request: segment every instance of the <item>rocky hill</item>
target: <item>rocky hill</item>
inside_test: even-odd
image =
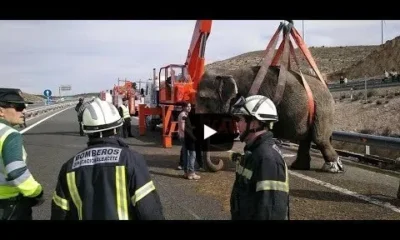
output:
[[[311,47],[309,48],[312,55],[317,64],[320,71],[327,77],[328,81],[338,81],[337,75],[330,77],[332,73],[336,73],[343,69],[358,63],[360,61],[379,48],[379,46],[348,46],[344,47],[338,46],[340,47]],[[246,53],[221,61],[214,62],[206,66],[206,69],[218,68],[221,67],[230,69],[234,69],[244,65],[256,65],[262,58],[266,52],[265,50],[260,50]],[[307,71],[310,67],[303,57],[300,61],[303,68],[306,67]],[[299,49],[296,49],[296,56],[303,56]]]
[[[22,93],[22,97],[23,96],[25,100],[35,102],[39,102],[43,101],[44,97],[39,96],[27,93]]]
[[[349,79],[357,78],[366,76],[367,77],[371,77],[380,75],[384,75],[383,74],[385,70],[390,71],[394,68],[398,73],[400,70],[400,36],[395,38],[376,48],[367,56],[353,66],[349,66],[343,69],[338,71],[330,76],[332,78],[337,78],[341,75],[345,76]]]

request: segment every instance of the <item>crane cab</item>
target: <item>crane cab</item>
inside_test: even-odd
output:
[[[172,64],[165,67],[160,68],[158,82],[159,80],[160,92],[160,98],[159,100],[160,104],[173,104],[184,101],[190,102],[194,102],[194,97],[195,93],[193,87],[193,83],[190,76],[187,72],[187,67],[184,65]]]

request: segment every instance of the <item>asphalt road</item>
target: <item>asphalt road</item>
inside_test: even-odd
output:
[[[348,219],[372,220],[377,219],[400,219],[400,200],[396,200],[396,194],[399,183],[398,177],[347,165],[345,174],[330,174],[318,172],[322,164],[322,160],[319,155],[313,154],[312,171],[290,171],[291,211],[292,219],[333,219],[337,220]],[[233,179],[234,172],[226,170],[215,173],[199,173],[203,177],[198,181],[188,181],[181,177],[182,171],[175,170],[179,157],[179,146],[175,145],[170,149],[161,148],[159,134],[149,131],[146,136],[127,139],[128,144],[134,149],[145,156],[151,173],[161,197],[167,219],[176,220],[196,220],[200,219],[215,220],[230,219],[229,212],[223,208],[221,200],[213,194],[206,194],[198,192],[198,187],[212,174]],[[28,129],[24,129],[24,140],[28,156],[28,164],[31,171],[37,180],[43,184],[45,191],[46,203],[34,209],[34,219],[49,219],[51,198],[61,165],[77,152],[86,147],[86,137],[79,136],[78,127],[75,111],[71,107],[59,113],[52,112],[28,121]],[[295,152],[290,149],[283,149],[288,165],[294,160]],[[35,126],[34,123],[56,113],[56,115]],[[132,124],[137,124],[137,120],[133,118]],[[137,130],[133,131],[137,137]],[[219,185],[218,181],[213,185]],[[227,193],[231,189],[226,189]]]

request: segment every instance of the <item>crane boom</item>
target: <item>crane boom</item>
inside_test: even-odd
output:
[[[160,68],[158,80],[159,88],[157,107],[153,108],[148,108],[144,106],[144,104],[139,105],[139,134],[143,136],[146,128],[146,121],[145,117],[149,115],[159,115],[162,122],[162,131],[163,147],[172,147],[172,134],[177,132],[177,122],[175,121],[176,117],[180,110],[178,106],[183,102],[191,103],[193,108],[195,108],[198,85],[204,72],[206,43],[211,31],[212,20],[197,20],[193,32],[191,41],[184,64],[170,64]]]
[[[193,32],[192,38],[185,64],[187,66],[188,72],[193,82],[193,86],[194,90],[198,90],[197,89],[198,84],[201,77],[204,72],[204,65],[205,61],[204,54],[205,56],[206,43],[211,31],[212,24],[212,20],[198,20],[196,23],[195,28]]]

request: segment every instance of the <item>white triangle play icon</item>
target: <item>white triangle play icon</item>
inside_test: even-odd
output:
[[[216,133],[218,132],[204,124],[204,140],[208,138]]]

